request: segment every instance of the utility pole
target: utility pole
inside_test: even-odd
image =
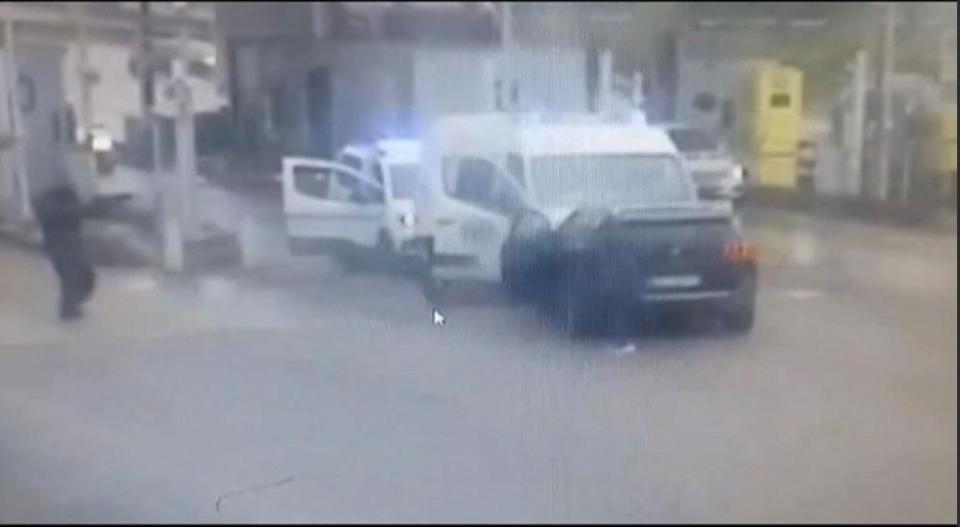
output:
[[[141,118],[150,142],[150,149],[151,157],[148,164],[154,175],[154,181],[159,181],[162,164],[161,137],[158,119],[154,113],[155,98],[154,63],[151,18],[151,4],[147,1],[140,1],[140,69],[141,91]]]
[[[176,2],[176,8],[182,18],[177,43],[178,52],[173,74],[177,109],[176,119],[177,195],[180,202],[181,224],[186,235],[194,234],[194,216],[193,197],[195,189],[196,165],[195,136],[192,94],[188,83],[189,43],[187,2]]]
[[[181,229],[175,207],[171,182],[162,172],[161,132],[158,117],[154,112],[155,101],[154,62],[152,31],[151,4],[147,1],[140,1],[140,44],[141,120],[150,145],[147,150],[151,153],[147,161],[148,170],[152,172],[152,184],[156,190],[157,204],[155,211],[154,221],[161,238],[161,245],[164,268],[170,271],[178,271],[183,269],[183,253]]]
[[[513,12],[512,1],[500,2],[501,12],[501,49],[503,56],[503,80],[500,84],[501,93],[497,96],[503,100],[507,100],[507,105],[510,111],[516,111],[518,92],[516,73],[516,64],[514,58]],[[506,89],[506,93],[502,92]]]
[[[599,102],[598,106],[600,114],[607,114],[611,111],[612,107],[613,71],[613,55],[611,49],[604,49],[600,56],[599,81]]]
[[[887,201],[890,183],[890,158],[892,123],[892,82],[895,59],[895,50],[896,2],[887,2],[886,7],[885,20],[883,35],[883,50],[881,80],[881,104],[880,147],[878,197],[882,201]]]
[[[849,165],[849,175],[847,180],[851,186],[856,185],[856,191],[850,194],[862,194],[865,188],[863,170],[862,171],[865,115],[865,102],[866,98],[868,61],[866,51],[862,49],[857,51],[854,61],[851,122],[847,127],[850,140]],[[847,191],[854,190],[847,187]]]
[[[91,137],[93,114],[91,91],[92,75],[89,65],[88,46],[89,40],[86,16],[86,4],[82,2],[70,3],[73,8],[73,13],[76,18],[78,37],[78,56],[79,60],[78,71],[80,82],[80,125],[82,132],[81,140],[85,142]]]

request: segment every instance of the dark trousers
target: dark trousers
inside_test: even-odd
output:
[[[59,280],[60,288],[60,315],[76,311],[92,294],[95,286],[95,273],[84,252],[79,224],[63,223],[44,227],[44,242],[46,251]]]

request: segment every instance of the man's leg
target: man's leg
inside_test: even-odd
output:
[[[71,248],[68,238],[69,234],[58,230],[52,230],[48,233],[47,246],[48,254],[58,277],[60,293],[59,315],[61,319],[74,319],[80,317],[80,284],[78,278],[78,270],[74,255],[70,254]]]

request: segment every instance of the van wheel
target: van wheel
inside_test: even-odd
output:
[[[522,289],[524,285],[521,280],[516,270],[506,266],[501,269],[501,288],[508,299],[513,302],[518,302],[526,297],[525,291]]]
[[[433,248],[431,243],[426,249],[426,259],[423,263],[421,275],[421,285],[424,296],[427,301],[436,304],[440,303],[445,296],[446,292],[449,288],[449,282],[437,278],[434,273],[433,262]]]
[[[384,255],[388,255],[394,252],[394,247],[389,235],[386,231],[381,230],[378,235],[377,248],[378,253],[382,256]]]
[[[438,304],[443,301],[449,288],[449,282],[439,279],[433,274],[432,266],[428,266],[424,273],[422,281],[422,289],[425,299],[431,303]]]
[[[354,251],[350,250],[346,250],[334,256],[341,273],[347,275],[352,275],[363,271],[363,263],[361,257]]]
[[[375,256],[376,260],[376,264],[380,270],[389,272],[395,270],[395,258],[396,254],[394,249],[394,245],[389,235],[386,231],[379,231]]]

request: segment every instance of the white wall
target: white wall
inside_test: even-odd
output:
[[[130,73],[129,62],[135,48],[129,45],[97,42],[88,44],[88,62],[99,76],[99,81],[94,84],[91,90],[91,102],[93,110],[92,123],[103,125],[117,141],[125,141],[125,118],[141,116],[139,79]],[[67,101],[74,106],[79,125],[80,109],[79,48],[75,43],[67,44],[63,72]],[[227,104],[226,98],[217,91],[216,76],[212,75],[208,81],[190,77],[195,112],[213,111]],[[173,117],[175,109],[173,102],[165,96],[163,88],[167,82],[166,77],[156,76],[156,109],[160,114]],[[213,44],[193,43],[199,53],[216,54]]]

